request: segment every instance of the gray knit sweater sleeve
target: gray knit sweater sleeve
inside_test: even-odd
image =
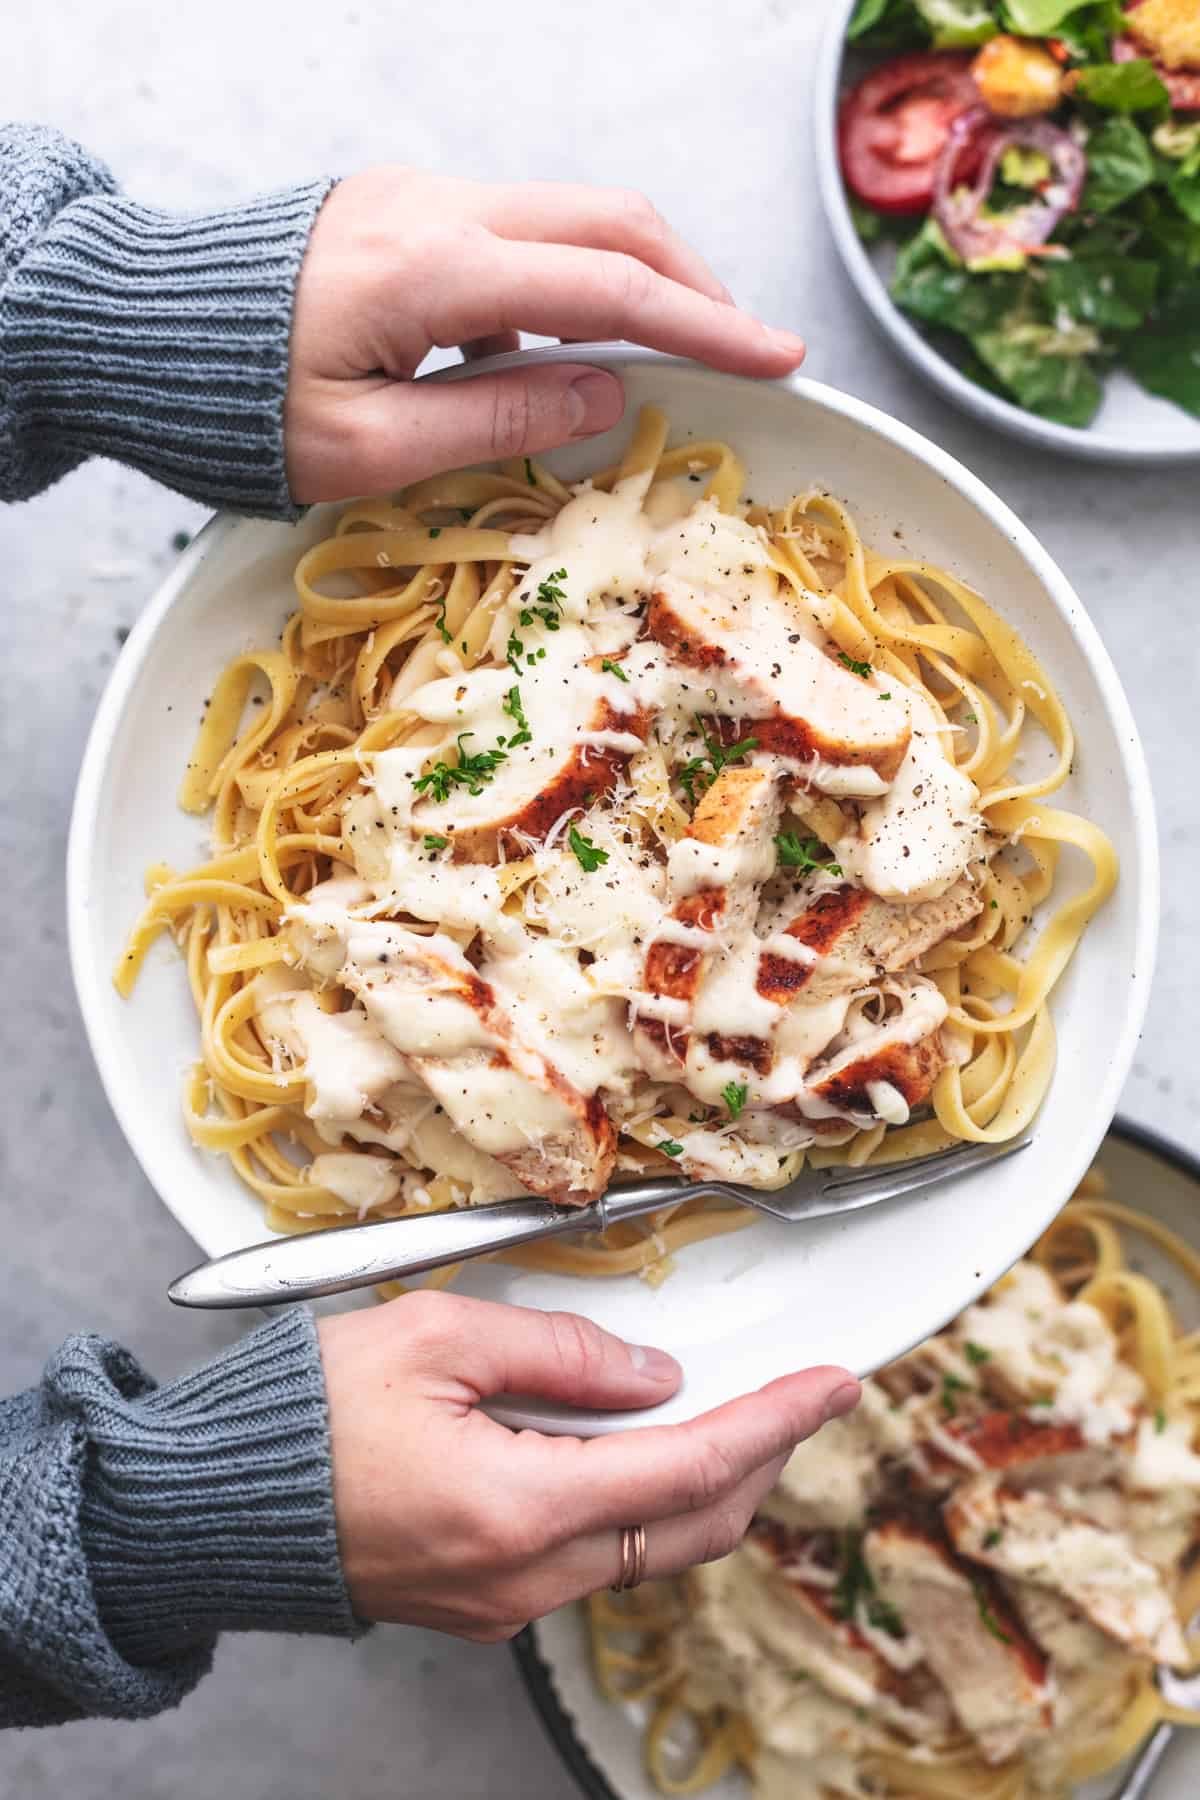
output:
[[[284,470],[283,413],[294,288],[313,220],[332,183],[321,180],[222,212],[172,215],[124,198],[104,165],[54,130],[34,125],[0,125],[0,501],[29,498],[92,454],[113,457],[206,504],[279,518],[296,517]]]
[[[303,1309],[285,1312],[189,1377],[157,1389],[126,1351],[94,1337],[73,1337],[52,1358],[40,1388],[0,1403],[0,1726],[55,1723],[87,1716],[139,1718],[178,1703],[207,1669],[221,1629],[296,1631],[352,1636],[358,1631],[342,1578],[336,1538],[324,1386],[313,1320]]]

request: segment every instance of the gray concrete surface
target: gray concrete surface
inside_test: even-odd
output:
[[[1200,745],[1196,474],[1109,472],[1052,461],[986,433],[919,387],[875,336],[834,261],[814,193],[806,83],[826,0],[740,0],[736,8],[688,0],[615,0],[595,8],[532,0],[507,4],[244,0],[150,6],[113,0],[45,0],[11,11],[0,62],[0,116],[51,121],[105,155],[130,191],[143,200],[192,207],[375,160],[407,160],[479,177],[553,176],[639,184],[706,252],[743,301],[809,337],[811,372],[879,403],[949,447],[1003,494],[1070,571],[1126,679],[1153,767],[1165,848],[1165,935],[1149,1025],[1123,1107],[1134,1117],[1184,1141],[1196,1139],[1196,763]],[[109,1114],[82,1037],[66,960],[63,895],[65,836],[75,775],[92,711],[126,628],[171,562],[173,534],[198,526],[198,509],[111,465],[92,465],[33,503],[0,513],[0,578],[4,601],[3,808],[4,929],[0,933],[0,1143],[5,1219],[0,1285],[0,1390],[33,1381],[50,1346],[82,1325],[119,1335],[165,1376],[227,1340],[227,1324],[170,1312],[162,1291],[190,1248],[138,1171]],[[177,1713],[142,1726],[87,1724],[0,1742],[0,1793],[12,1799],[192,1800],[493,1800],[568,1795],[572,1787],[526,1707],[508,1656],[413,1632],[382,1630],[358,1647],[258,1638],[225,1643],[213,1678]]]

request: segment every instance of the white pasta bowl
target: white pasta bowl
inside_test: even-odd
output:
[[[651,401],[668,410],[674,436],[724,437],[744,458],[754,499],[774,502],[817,482],[850,503],[868,541],[899,543],[981,589],[1030,644],[1056,682],[1079,734],[1075,769],[1055,803],[1089,816],[1111,836],[1122,863],[1120,885],[1093,922],[1053,998],[1059,1062],[1029,1150],[968,1180],[892,1206],[794,1228],[767,1222],[689,1247],[657,1290],[637,1278],[584,1279],[483,1262],[462,1273],[461,1291],[540,1307],[579,1310],[633,1341],[660,1344],[681,1358],[687,1381],[655,1418],[680,1420],[802,1365],[830,1361],[868,1372],[937,1328],[1024,1252],[1069,1195],[1100,1143],[1130,1064],[1148,997],[1158,914],[1158,861],[1149,781],[1129,706],[1097,632],[1063,574],[1011,511],[974,476],[933,444],[864,403],[799,377],[764,386],[622,346],[531,351],[527,359],[593,360],[622,374],[630,407],[626,423],[598,441],[551,455],[549,465],[570,480],[612,459],[625,442],[634,408]],[[153,948],[131,1001],[116,995],[111,971],[143,897],[143,871],[155,861],[183,869],[206,856],[206,824],[179,811],[175,796],[207,695],[222,666],[240,650],[274,643],[293,604],[292,571],[299,553],[329,529],[334,509],[316,508],[296,527],[218,517],[197,536],[134,628],[100,705],[83,761],[68,851],[68,901],[72,963],[85,1025],[111,1104],[152,1185],[204,1252],[218,1255],[266,1236],[260,1207],[223,1158],[197,1152],[184,1130],[179,1103],[184,1073],[198,1055],[198,1031],[183,965],[167,936]],[[632,1415],[577,1414],[532,1403],[508,1406],[505,1417],[552,1428],[602,1431],[633,1422]],[[1082,887],[1087,870],[1065,854],[1059,894]],[[1038,766],[1036,742],[1022,772]]]

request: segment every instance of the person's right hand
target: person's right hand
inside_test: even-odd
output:
[[[589,1440],[510,1431],[479,1410],[479,1401],[503,1392],[537,1395],[563,1404],[610,1409],[653,1407],[675,1392],[683,1375],[678,1363],[661,1351],[633,1348],[583,1318],[493,1304],[438,1292],[412,1294],[373,1310],[324,1319],[319,1328],[329,1404],[338,1536],[350,1596],[358,1616],[426,1626],[485,1643],[510,1638],[530,1620],[617,1580],[621,1526],[644,1524],[647,1536],[646,1578],[663,1577],[733,1550],[795,1445],[858,1403],[860,1384],[843,1369],[822,1367],[790,1375],[683,1425],[639,1428]]]

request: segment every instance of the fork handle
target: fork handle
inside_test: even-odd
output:
[[[432,1269],[570,1232],[601,1230],[618,1219],[634,1217],[706,1192],[725,1191],[715,1183],[681,1184],[675,1178],[645,1180],[612,1189],[602,1199],[585,1206],[562,1206],[527,1197],[486,1206],[448,1210],[271,1240],[239,1250],[193,1268],[169,1286],[168,1296],[177,1305],[206,1309],[249,1308],[312,1299],[428,1272]]]
[[[1176,1727],[1165,1722],[1159,1725],[1146,1742],[1127,1775],[1124,1783],[1115,1795],[1113,1800],[1143,1800],[1149,1793],[1166,1751],[1176,1732]]]
[[[456,1209],[274,1239],[229,1253],[197,1267],[177,1279],[168,1289],[168,1296],[177,1305],[207,1309],[249,1308],[312,1299],[423,1273],[468,1258],[489,1254],[571,1231],[598,1229],[602,1224],[601,1206],[568,1207],[530,1198],[474,1208]]]

